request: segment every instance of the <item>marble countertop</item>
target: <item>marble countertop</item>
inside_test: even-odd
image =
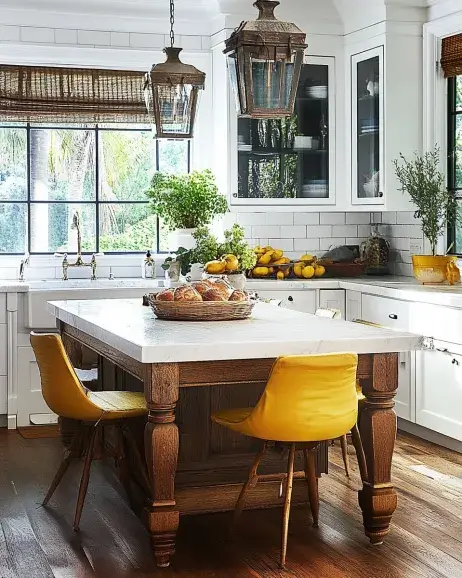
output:
[[[309,315],[261,303],[256,305],[251,318],[240,321],[218,322],[181,322],[157,320],[150,308],[142,306],[139,299],[112,299],[108,300],[82,300],[49,302],[49,312],[60,320],[109,345],[143,363],[152,363],[267,358],[289,355],[348,351],[360,353],[398,352],[419,349],[423,338],[411,334]]]
[[[14,281],[4,280],[0,280],[0,293],[20,293],[29,291],[29,284],[26,282]]]

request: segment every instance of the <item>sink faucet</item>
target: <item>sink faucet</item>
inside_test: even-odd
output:
[[[96,280],[96,266],[97,268],[96,257],[93,253],[90,263],[85,263],[82,258],[81,251],[81,238],[80,215],[78,211],[74,211],[71,229],[75,229],[77,232],[77,255],[75,263],[68,263],[68,254],[65,252],[62,264],[63,276],[63,280],[68,281],[68,267],[91,267],[92,272],[91,276],[91,280]]]
[[[25,268],[29,265],[30,256],[28,252],[27,251],[21,260],[19,268],[19,276],[18,278],[20,282],[24,281]]]

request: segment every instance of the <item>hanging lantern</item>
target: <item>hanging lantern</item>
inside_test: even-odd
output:
[[[171,46],[163,49],[167,56],[166,62],[159,64],[155,64],[145,78],[145,97],[147,109],[154,125],[155,125],[155,138],[185,139],[193,137],[196,114],[199,98],[199,91],[203,89],[205,84],[205,74],[192,65],[182,63],[179,56],[182,49],[174,47],[174,1],[170,0],[170,17],[171,27],[170,34]]]
[[[230,79],[236,99],[238,116],[261,119],[270,118],[278,118],[293,115],[295,98],[303,62],[306,35],[295,24],[278,21],[274,15],[274,10],[281,2],[270,0],[258,0],[253,4],[260,11],[257,21],[243,22],[226,41],[224,53],[228,56],[228,67]]]

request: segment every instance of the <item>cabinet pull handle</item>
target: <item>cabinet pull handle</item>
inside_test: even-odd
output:
[[[389,314],[389,318],[395,320],[399,319],[398,318],[398,315],[396,314]]]
[[[289,296],[288,299],[289,302],[293,302],[293,297],[291,296]]]
[[[382,198],[384,196],[383,193],[384,192],[379,192],[378,195],[379,198]]]

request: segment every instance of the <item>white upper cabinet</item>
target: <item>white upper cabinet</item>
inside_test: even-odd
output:
[[[231,113],[237,126],[237,137],[235,145],[231,147],[232,180],[231,185],[231,205],[265,206],[330,205],[335,205],[335,109],[336,101],[335,78],[335,58],[307,56],[303,65],[296,97],[294,115],[284,119],[258,119],[237,118],[235,113]]]
[[[384,188],[384,46],[351,56],[351,70],[352,106],[351,110],[352,144],[352,204],[383,204]]]
[[[364,40],[364,32],[348,35],[346,48],[347,84],[346,88],[347,100],[346,113],[347,141],[346,152],[347,184],[351,207],[379,205],[381,210],[412,210],[409,198],[400,191],[393,162],[402,153],[407,159],[422,150],[422,36],[404,28],[403,32],[391,31],[377,35],[372,32],[370,38]]]

